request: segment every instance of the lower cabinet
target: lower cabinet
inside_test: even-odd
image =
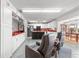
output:
[[[18,48],[19,46],[20,48],[20,45],[24,42],[25,38],[25,33],[20,34],[15,36],[14,35],[12,39],[13,41],[13,48],[12,52],[14,53]]]

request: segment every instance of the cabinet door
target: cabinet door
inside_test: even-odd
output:
[[[14,35],[12,39],[13,41],[13,48],[14,46],[13,50],[13,54],[15,52],[18,47],[20,47],[20,45],[24,42],[25,38],[24,33],[20,34],[15,36]]]

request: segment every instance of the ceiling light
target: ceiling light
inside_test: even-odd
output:
[[[23,9],[22,12],[30,12],[39,13],[43,12],[41,13],[52,13],[61,12],[61,9],[59,8],[52,8],[54,9],[50,8],[45,9],[47,8],[43,9]]]

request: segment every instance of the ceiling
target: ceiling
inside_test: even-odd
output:
[[[78,6],[79,6],[79,0],[11,0],[12,4],[18,9],[20,9],[27,8],[25,9],[30,8],[35,8],[33,9],[38,8],[42,8],[40,9],[47,8],[62,8],[62,11],[58,13],[23,13],[26,18],[27,20],[27,17],[29,21],[33,20],[40,21],[44,21],[42,20],[48,21],[53,20],[62,15],[65,13],[69,12],[70,11]]]
[[[79,25],[79,19],[76,19],[74,20],[63,23],[66,24],[75,24]]]

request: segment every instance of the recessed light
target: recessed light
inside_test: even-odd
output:
[[[22,12],[28,12],[41,13],[56,13],[61,12],[62,9],[60,8],[42,8],[44,9],[36,8],[38,9],[34,8],[33,9],[31,8],[25,8],[27,9],[22,9]]]

